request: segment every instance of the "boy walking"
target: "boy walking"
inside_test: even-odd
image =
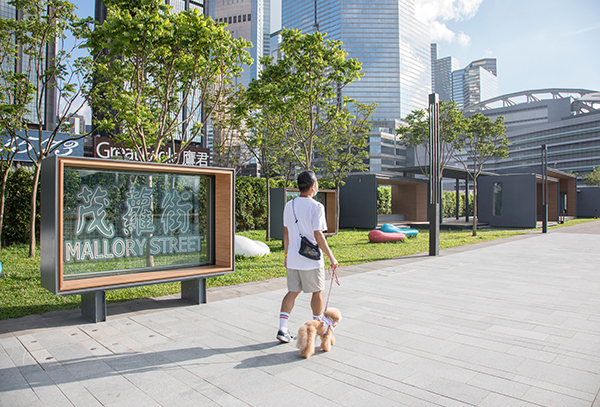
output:
[[[327,228],[324,208],[322,204],[313,199],[318,191],[318,183],[314,171],[305,171],[298,175],[298,186],[301,196],[287,203],[284,210],[284,234],[285,266],[287,270],[287,284],[288,292],[284,297],[281,304],[279,329],[277,335],[278,340],[285,343],[292,341],[287,325],[288,318],[295,304],[296,299],[300,292],[312,293],[311,306],[314,319],[323,315],[323,292],[325,284],[324,259],[322,255],[319,260],[313,260],[299,254],[301,240],[301,236],[308,238],[313,244],[317,244],[324,255],[329,258],[332,272],[338,267],[338,263],[330,249],[323,233]]]

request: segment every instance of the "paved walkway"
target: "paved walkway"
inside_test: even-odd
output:
[[[418,256],[342,268],[341,287],[335,287],[330,304],[341,309],[345,317],[335,332],[339,343],[328,353],[318,352],[308,360],[301,359],[293,344],[279,344],[274,340],[280,302],[285,291],[283,279],[209,291],[209,305],[189,306],[177,299],[139,301],[110,307],[106,323],[87,324],[76,310],[0,322],[0,406],[273,406],[531,406],[600,407],[600,221],[576,226],[442,251],[441,257]],[[294,331],[311,316],[307,295],[301,295],[289,323]]]

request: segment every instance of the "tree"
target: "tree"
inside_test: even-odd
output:
[[[211,116],[231,103],[229,97],[233,91],[232,78],[240,75],[244,64],[250,65],[252,60],[245,48],[252,45],[243,39],[234,39],[224,25],[202,15],[196,9],[175,13],[161,0],[106,0],[107,19],[90,34],[87,46],[96,57],[94,67],[94,79],[97,86],[90,95],[99,130],[108,132],[114,141],[135,151],[143,161],[161,161],[159,153],[164,144],[179,142],[180,148],[173,148],[174,154],[161,160],[177,162],[185,149],[198,136]]]
[[[324,148],[328,143],[328,137],[346,125],[350,115],[348,109],[343,109],[350,100],[341,97],[341,91],[348,84],[360,78],[361,64],[355,59],[348,58],[339,41],[325,39],[326,35],[319,32],[312,34],[303,34],[298,30],[283,29],[281,46],[282,58],[276,61],[270,58],[263,59],[264,67],[260,75],[260,80],[263,85],[270,84],[271,88],[269,92],[270,97],[269,106],[277,105],[277,117],[280,128],[278,132],[284,136],[283,140],[298,163],[305,170],[311,169],[319,160],[315,160],[315,152]]]
[[[440,100],[439,119],[439,127],[441,147],[440,148],[440,177],[443,172],[443,168],[447,166],[453,158],[458,147],[460,138],[466,131],[468,122],[454,101],[446,102]],[[415,149],[415,153],[417,164],[421,169],[424,176],[430,177],[426,168],[430,160],[429,115],[427,108],[413,111],[405,117],[406,125],[395,130],[402,140]],[[416,151],[419,147],[424,149],[426,156],[424,160]]]
[[[6,191],[8,179],[15,157],[18,151],[17,147],[17,137],[9,135],[8,137],[4,136],[2,138],[2,134],[7,132],[5,130],[0,128],[0,137],[4,140],[8,140],[4,145],[0,145],[0,176],[1,180],[0,187],[0,237],[1,237],[3,233],[6,196]],[[2,240],[0,239],[0,248],[2,244]]]
[[[596,167],[593,171],[583,176],[584,183],[587,185],[594,186],[600,186],[600,167]]]
[[[508,157],[508,150],[509,140],[505,137],[504,117],[499,115],[494,122],[488,117],[480,113],[475,113],[470,118],[468,122],[468,129],[461,139],[458,150],[462,151],[464,148],[465,154],[456,156],[458,161],[460,161],[473,180],[474,184],[473,211],[473,228],[472,235],[477,236],[477,224],[478,208],[477,203],[478,187],[477,180],[483,169],[484,164],[493,158],[497,158],[502,159]]]
[[[213,165],[220,167],[231,168],[235,170],[236,174],[240,172],[244,166],[250,162],[252,158],[251,152],[246,150],[244,145],[240,143],[241,137],[237,130],[230,128],[217,126],[213,126]]]
[[[31,197],[30,242],[30,256],[34,257],[36,248],[36,207],[41,161],[53,153],[71,139],[79,139],[85,135],[57,140],[57,134],[73,116],[77,114],[86,102],[82,97],[89,85],[91,58],[87,56],[74,58],[73,54],[89,31],[88,26],[89,19],[81,20],[74,15],[74,5],[67,1],[59,0],[14,0],[9,3],[19,11],[19,19],[0,19],[0,31],[2,70],[0,74],[0,123],[11,140],[26,144],[28,153],[34,167],[34,177]],[[52,111],[58,100],[58,119],[45,110],[48,105]],[[43,129],[50,133],[44,134]]]
[[[336,190],[336,204],[337,210],[336,225],[336,229],[339,229],[339,219],[340,205],[339,200],[340,186],[343,185],[343,180],[349,172],[355,171],[357,172],[369,169],[364,160],[368,158],[367,145],[368,139],[372,124],[369,120],[376,108],[377,104],[373,103],[369,105],[356,102],[354,104],[356,114],[351,116],[347,124],[329,137],[327,145],[322,146],[318,153],[323,157],[323,166],[326,177],[333,182]]]
[[[255,158],[260,165],[262,173],[266,179],[266,189],[267,193],[266,204],[267,215],[266,240],[270,241],[271,218],[270,209],[270,180],[273,175],[283,169],[282,165],[289,157],[285,154],[289,151],[284,142],[284,136],[288,130],[288,126],[281,121],[280,106],[276,93],[277,85],[269,82],[265,82],[261,74],[258,79],[253,79],[237,105],[237,114],[232,115],[241,119],[237,124],[244,145]],[[270,56],[260,61],[270,63]]]

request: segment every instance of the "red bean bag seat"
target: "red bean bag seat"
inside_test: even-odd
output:
[[[391,233],[383,232],[380,230],[372,230],[368,236],[370,241],[375,243],[379,243],[393,241],[401,241],[406,239],[406,234],[399,232],[395,233]]]

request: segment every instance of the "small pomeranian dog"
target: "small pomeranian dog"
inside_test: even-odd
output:
[[[307,322],[302,326],[299,329],[297,337],[297,346],[300,351],[300,356],[304,358],[308,358],[315,353],[315,343],[316,335],[321,336],[321,342],[320,346],[323,351],[329,351],[335,343],[335,338],[333,334],[333,331],[342,318],[341,312],[335,308],[329,308],[324,312],[324,316]]]

